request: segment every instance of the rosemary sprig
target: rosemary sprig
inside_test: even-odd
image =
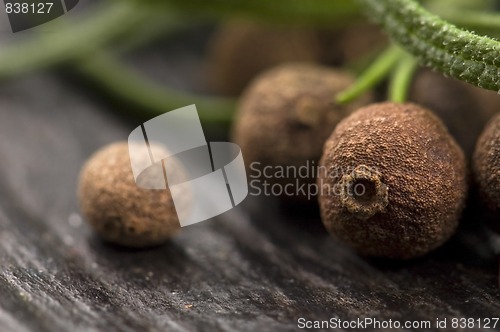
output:
[[[417,57],[421,64],[435,69],[446,75],[469,83],[479,87],[500,92],[500,42],[491,38],[477,35],[459,28],[428,12],[414,0],[358,0],[372,17],[378,21],[395,41],[410,53]]]

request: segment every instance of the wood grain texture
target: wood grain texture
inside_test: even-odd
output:
[[[496,258],[489,246],[487,236],[475,225],[465,225],[459,234],[442,248],[423,258],[399,264],[360,258],[326,234],[314,209],[307,211],[299,207],[281,206],[269,199],[250,197],[239,207],[211,221],[184,228],[180,234],[162,246],[147,250],[134,251],[106,245],[94,236],[80,217],[75,193],[77,176],[83,163],[92,152],[110,142],[124,139],[137,124],[123,121],[102,105],[94,102],[61,80],[47,74],[2,85],[0,92],[0,331],[290,331],[296,329],[298,317],[323,320],[338,317],[344,320],[365,317],[399,320],[423,320],[450,317],[496,317],[500,311]]]

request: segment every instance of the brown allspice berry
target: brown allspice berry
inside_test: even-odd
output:
[[[318,37],[323,48],[322,52],[325,63],[336,65],[352,64],[359,61],[363,61],[365,57],[384,48],[388,42],[388,38],[376,24],[365,22],[356,22],[340,29],[320,29],[318,32]]]
[[[281,65],[258,76],[247,89],[241,99],[232,131],[233,139],[241,148],[250,177],[258,176],[254,170],[262,171],[264,167],[270,167],[275,169],[287,167],[291,169],[308,168],[307,172],[298,178],[282,177],[284,178],[269,177],[264,179],[270,183],[289,184],[314,183],[316,177],[315,170],[322,152],[324,142],[341,119],[357,108],[372,101],[369,93],[349,105],[339,105],[334,102],[335,94],[349,86],[354,80],[353,76],[344,71],[316,65],[296,63]],[[300,192],[288,197],[299,197],[299,201],[304,197]]]
[[[272,24],[242,20],[231,20],[221,25],[216,31],[210,40],[207,55],[206,67],[207,87],[212,93],[227,95],[239,95],[258,74],[266,70],[281,64],[291,62],[304,62],[328,65],[339,66],[356,61],[384,47],[387,41],[380,28],[373,24],[357,22],[341,28],[337,26],[327,27],[314,27],[295,25]]]
[[[473,158],[473,172],[475,181],[483,207],[487,210],[485,214],[493,229],[500,233],[500,113],[498,113],[488,124],[481,135],[477,143]]]
[[[321,189],[319,198],[322,220],[328,231],[363,255],[399,259],[406,259],[423,255],[444,243],[455,231],[465,202],[467,189],[466,163],[463,152],[442,123],[432,112],[413,103],[401,104],[386,102],[371,105],[360,109],[342,121],[336,128],[325,144],[320,164],[321,169],[317,182]]]
[[[295,61],[308,62],[317,62],[321,60],[321,45],[313,29],[299,26],[285,26],[269,24],[262,24],[240,20],[232,20],[220,26],[210,41],[207,57],[206,71],[207,85],[211,92],[224,95],[239,95],[247,85],[256,75],[265,70],[285,62]]]
[[[176,233],[181,228],[169,189],[156,190],[139,188],[134,179],[129,154],[128,142],[119,142],[104,147],[91,156],[81,170],[79,181],[78,195],[82,212],[88,222],[100,237],[109,242],[120,245],[141,248],[160,244]],[[140,175],[142,183],[160,181],[165,182],[161,172],[150,172],[146,171]],[[151,150],[161,150],[162,146],[155,144],[151,144]],[[149,154],[145,153],[144,156],[138,156],[149,163]]]

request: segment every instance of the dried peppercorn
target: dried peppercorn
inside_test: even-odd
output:
[[[294,27],[258,24],[239,20],[229,22],[221,26],[212,39],[209,50],[207,67],[207,85],[213,93],[227,95],[239,95],[253,78],[263,71],[283,63],[292,61],[317,62],[321,61],[321,45],[313,29],[302,27]]]
[[[338,105],[334,103],[333,96],[350,85],[354,80],[351,75],[343,71],[310,64],[288,64],[277,67],[258,76],[245,92],[240,103],[233,129],[233,139],[241,147],[246,164],[250,171],[250,177],[256,168],[289,166],[295,169],[302,167],[311,168],[306,176],[298,179],[300,183],[315,183],[314,168],[319,160],[324,142],[341,119],[355,109],[371,101],[371,96],[367,95],[348,105]],[[296,184],[296,178],[268,178],[269,183]]]
[[[463,152],[439,119],[429,111],[414,104],[398,104],[386,102],[372,105],[359,109],[339,124],[325,144],[321,164],[322,169],[318,181],[321,191],[319,199],[323,223],[332,234],[350,245],[363,255],[402,259],[420,256],[440,246],[452,235],[456,227],[464,205],[467,189],[466,163]]]
[[[233,20],[220,26],[210,41],[206,64],[207,78],[207,88],[216,94],[231,95],[239,95],[258,74],[275,66],[289,62],[305,62],[337,66],[358,61],[369,53],[386,45],[387,39],[378,27],[372,24],[361,23],[357,22],[346,27],[313,28],[305,26],[294,26],[258,23],[240,20]]]
[[[169,190],[156,190],[142,189],[136,185],[132,172],[127,141],[106,146],[91,156],[82,169],[79,182],[78,195],[82,211],[87,221],[98,234],[107,241],[124,246],[137,247],[145,247],[160,244],[173,235],[180,227],[173,201]],[[162,178],[153,178],[158,176],[158,172],[150,172],[143,181],[166,181]],[[158,145],[151,144],[151,149],[163,149]],[[149,162],[149,155],[144,155],[145,161]]]

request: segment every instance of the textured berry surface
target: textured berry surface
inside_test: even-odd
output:
[[[339,124],[325,145],[321,164],[327,171],[319,177],[318,182],[322,187],[320,202],[323,222],[331,233],[353,247],[362,254],[393,258],[408,258],[422,255],[444,243],[454,232],[463,208],[467,188],[465,159],[463,153],[439,119],[429,111],[414,104],[379,103],[360,109]],[[345,183],[352,186],[363,185],[365,190],[362,195],[356,196],[356,192],[349,194]],[[335,187],[341,188],[333,193]]]
[[[142,247],[160,244],[176,232],[180,227],[173,201],[169,190],[151,190],[139,188],[134,181],[129,156],[129,152],[127,142],[111,144],[98,151],[87,161],[81,172],[78,194],[82,211],[89,223],[102,238],[110,242],[121,245],[135,247]],[[149,159],[149,154],[143,157]],[[153,146],[152,148],[161,149]]]
[[[238,112],[233,130],[234,141],[241,146],[247,166],[254,162],[258,162],[265,166],[288,166],[299,167],[316,163],[321,156],[323,144],[339,121],[355,109],[366,104],[371,100],[371,96],[365,96],[349,105],[334,105],[333,98],[335,92],[343,89],[353,82],[353,77],[348,73],[320,66],[305,64],[286,64],[273,69],[262,74],[252,83],[243,96]],[[304,180],[314,182],[314,177]]]

